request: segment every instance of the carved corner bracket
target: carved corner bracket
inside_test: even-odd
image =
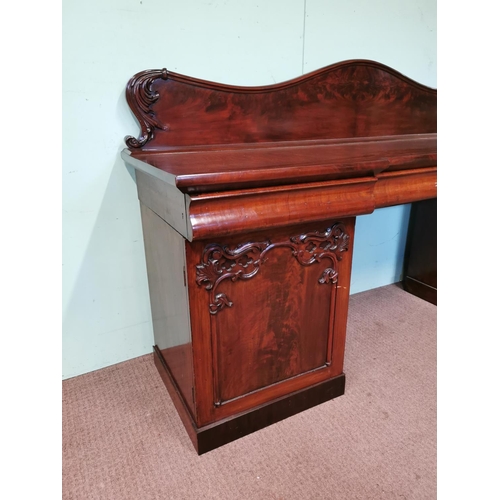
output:
[[[233,303],[224,293],[216,293],[216,289],[221,282],[227,279],[234,281],[241,279],[246,280],[251,278],[257,274],[267,252],[274,248],[287,247],[292,250],[292,254],[302,266],[307,266],[326,258],[331,260],[333,266],[324,270],[318,281],[321,284],[333,284],[337,282],[338,273],[336,269],[338,261],[342,259],[342,253],[348,250],[349,244],[349,236],[345,231],[345,226],[341,223],[336,223],[322,232],[317,231],[294,236],[287,241],[273,243],[269,241],[261,242],[251,242],[233,247],[226,245],[210,244],[205,247],[202,257],[202,262],[196,266],[196,283],[210,292],[210,302],[209,306],[210,314],[216,314],[225,307],[232,307]]]
[[[141,126],[141,134],[138,139],[131,136],[125,137],[125,141],[128,147],[133,148],[142,148],[154,135],[154,129],[157,128],[164,130],[168,129],[157,118],[151,107],[160,97],[158,92],[152,90],[152,86],[155,80],[160,78],[164,80],[168,80],[168,72],[165,68],[161,70],[147,70],[139,73],[132,77],[128,83],[126,91],[126,98],[129,105]]]

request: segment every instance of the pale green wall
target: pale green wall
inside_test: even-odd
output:
[[[125,102],[124,91],[128,78],[142,69],[166,67],[170,70],[204,79],[239,85],[260,85],[283,81],[332,63],[351,58],[373,59],[386,64],[426,85],[436,86],[436,1],[360,0],[351,1],[289,0],[243,1],[101,0],[64,0],[63,5],[63,377],[67,378],[151,352],[153,340],[139,208],[134,181],[119,157],[125,134],[137,135],[139,128]],[[379,210],[371,216],[358,217],[351,291],[357,292],[400,280],[408,211],[406,206]]]

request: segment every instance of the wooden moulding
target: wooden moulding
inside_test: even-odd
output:
[[[259,87],[240,87],[202,80],[164,70],[149,70],[138,73],[127,83],[127,100],[141,126],[141,134],[138,138],[126,137],[128,150],[121,155],[127,164],[146,174],[137,176],[140,200],[190,241],[254,230],[370,213],[373,209],[437,196],[435,173],[437,162],[437,91],[412,80],[380,63],[364,60],[352,60],[337,63],[287,82]]]
[[[242,233],[250,229],[255,230],[299,224],[306,221],[320,221],[328,219],[361,215],[372,213],[375,209],[437,197],[437,167],[432,167],[382,172],[376,176],[300,184],[201,194],[192,196],[182,193],[171,184],[151,175],[149,171],[143,171],[136,163],[138,192],[141,202],[167,222],[189,241],[232,234]]]
[[[258,430],[327,401],[343,395],[345,390],[345,375],[343,374],[328,380],[279,398],[271,402],[219,421],[215,423],[198,428],[191,418],[190,414],[183,401],[179,391],[158,348],[154,345],[154,362],[180,416],[182,422],[198,454],[203,454]]]
[[[212,145],[208,150],[195,147],[179,151],[133,152],[133,158],[144,162],[171,177],[171,182],[181,191],[191,195],[206,193],[257,187],[285,185],[369,176],[375,175],[387,169],[392,170],[435,166],[437,143],[435,133],[396,136],[332,139],[324,140],[277,142],[252,145],[221,145],[216,148]]]
[[[241,87],[206,81],[175,73],[167,70],[149,70],[138,73],[128,83],[126,94],[127,102],[141,125],[140,138],[126,137],[126,144],[132,151],[153,151],[227,144],[247,144],[360,137],[368,137],[436,133],[436,91],[423,85],[380,63],[366,60],[352,60],[334,64],[286,82],[260,87]]]
[[[208,237],[242,233],[249,229],[256,230],[268,228],[289,226],[305,222],[320,221],[336,218],[370,213],[374,210],[373,189],[376,178],[353,179],[267,188],[202,195],[189,198],[189,222],[187,236],[188,240],[203,239]]]
[[[380,173],[377,177],[368,177],[248,190],[243,190],[187,197],[187,210],[188,214],[187,239],[192,240],[206,238],[210,236],[242,233],[251,228],[255,230],[273,227],[281,227],[309,221],[319,221],[334,217],[344,217],[362,215],[372,213],[375,209],[437,197],[437,167],[429,167],[417,169],[392,171]]]
[[[343,369],[355,219],[378,208],[437,197],[437,92],[375,61],[355,60],[338,63],[280,84],[258,87],[240,87],[201,80],[163,70],[149,70],[138,73],[128,82],[126,98],[141,127],[138,138],[128,136],[122,158],[135,172],[142,213],[155,338],[154,362],[199,455],[344,393],[345,379]]]
[[[386,172],[379,174],[377,181],[374,187],[374,204],[376,208],[381,208],[395,205],[408,203],[437,197],[437,167],[426,168],[391,172]]]

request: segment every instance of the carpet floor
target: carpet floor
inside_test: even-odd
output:
[[[396,284],[351,295],[344,369],[346,376],[346,393],[341,397],[310,409],[203,455],[197,455],[154,365],[152,354],[63,381],[63,500],[148,500],[152,499],[199,500],[216,500],[373,499],[434,499],[436,493],[436,307],[405,292]]]

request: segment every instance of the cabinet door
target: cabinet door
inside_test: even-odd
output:
[[[204,374],[201,406],[207,406],[212,420],[217,420],[328,379],[342,372],[354,224],[354,219],[344,219],[226,238],[220,241],[205,241],[189,244],[188,253],[193,343],[200,366],[194,370]]]

